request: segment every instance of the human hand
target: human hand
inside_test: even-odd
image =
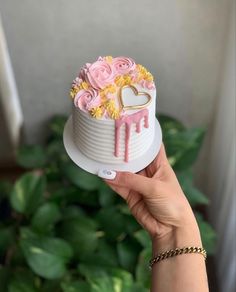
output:
[[[191,208],[179,184],[175,174],[170,165],[166,156],[164,145],[162,145],[159,154],[151,164],[143,170],[137,174],[126,172],[117,172],[115,179],[111,180],[105,180],[110,187],[123,198],[125,199],[131,212],[136,219],[148,232],[154,242],[160,243],[163,238],[166,246],[166,239],[169,242],[174,240],[179,240],[179,237],[183,237],[183,244],[193,240],[193,232],[196,238],[193,243],[200,244],[200,236],[196,221]],[[181,244],[179,242],[175,243],[171,242],[171,245]],[[176,232],[180,236],[176,239]]]

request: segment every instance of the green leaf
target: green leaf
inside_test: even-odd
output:
[[[10,272],[8,267],[4,267],[0,265],[0,291],[5,292],[3,291],[7,291],[7,287],[9,278],[10,276]]]
[[[72,257],[73,253],[71,248],[69,244],[65,241],[61,239],[57,238],[51,238],[43,236],[39,236],[35,234],[28,229],[22,227],[21,232],[21,236],[20,245],[21,247],[27,262],[31,269],[38,275],[47,279],[55,279],[61,277],[66,271],[66,265]]]
[[[56,160],[61,158],[62,156],[66,154],[66,152],[63,144],[63,140],[61,139],[57,139],[49,142],[46,148],[46,152],[48,157],[51,159],[56,158]]]
[[[63,134],[64,127],[66,122],[67,118],[66,116],[59,115],[55,115],[51,120],[49,124],[49,126],[51,133],[52,136],[58,138],[62,138]]]
[[[185,129],[184,125],[179,121],[176,119],[175,118],[160,114],[159,116],[158,114],[158,120],[160,123],[162,130],[164,138],[165,138],[165,135],[174,134],[184,131]]]
[[[184,170],[189,168],[195,161],[197,157],[204,138],[205,130],[198,128],[192,128],[194,129],[189,129],[183,132],[173,134],[166,136],[165,143],[168,157],[171,164],[175,170]]]
[[[14,233],[13,228],[9,227],[5,227],[1,228],[0,226],[0,257],[4,255],[9,247],[13,244],[14,244]]]
[[[101,183],[98,193],[99,193],[99,202],[102,207],[105,207],[114,205],[117,196],[113,190],[104,183]]]
[[[87,264],[100,266],[105,267],[113,267],[113,268],[118,266],[118,260],[116,250],[114,245],[110,244],[102,238],[100,239],[99,239],[97,248],[96,249],[93,253],[88,254],[83,260],[82,262]]]
[[[119,262],[121,266],[122,267],[127,270],[132,272],[134,269],[136,265],[139,252],[140,252],[140,247],[133,238],[128,238],[119,243],[118,241],[117,246],[117,250]]]
[[[26,270],[16,270],[14,274],[11,278],[8,288],[8,292],[37,292],[39,291],[36,287],[37,280],[35,276],[30,271]]]
[[[215,231],[214,230],[211,225],[204,220],[202,215],[198,213],[196,213],[196,217],[199,227],[201,235],[203,246],[206,250],[208,255],[213,255],[215,251],[216,245],[217,236]]]
[[[100,226],[105,233],[108,240],[116,240],[118,236],[125,232],[125,218],[123,214],[114,206],[115,207],[107,207],[99,210],[99,211],[96,216],[96,218]]]
[[[44,281],[40,288],[40,292],[61,292],[61,285],[60,280],[44,280]]]
[[[97,277],[99,278],[95,278],[90,281],[91,291],[92,292],[102,292],[107,291],[112,292],[123,291],[122,288],[122,280],[118,278],[112,277]]]
[[[82,216],[80,217],[74,218],[66,220],[61,224],[60,231],[61,236],[70,243],[73,248],[74,252],[76,258],[82,259],[88,257],[86,256],[94,252],[98,244],[98,238],[96,230],[96,222],[89,218],[85,217],[87,216]]]
[[[124,270],[115,268],[108,267],[97,265],[88,265],[80,264],[79,267],[80,274],[83,275],[90,284],[92,289],[91,291],[115,291],[113,292],[120,291],[125,292],[136,291],[132,289],[132,288],[134,284],[132,275],[128,272]]]
[[[183,172],[177,173],[177,176],[180,184],[191,206],[194,207],[198,205],[207,205],[209,204],[209,200],[203,193],[193,186],[193,176],[191,172],[189,171],[185,171]]]
[[[31,224],[32,228],[36,231],[41,233],[45,233],[49,232],[53,228],[54,224],[60,220],[61,216],[60,210],[59,210],[58,206],[54,203],[45,203],[45,204],[38,208],[32,219]]]
[[[150,288],[151,283],[150,279],[151,281],[150,271],[148,266],[149,260],[150,260],[152,256],[152,252],[151,247],[147,247],[149,248],[145,248],[140,254],[138,259],[138,263],[136,267],[136,273],[135,271],[137,282],[144,286],[146,288]]]
[[[64,221],[70,219],[74,219],[78,218],[78,219],[82,217],[86,216],[86,215],[83,209],[77,206],[73,205],[67,207],[62,210],[62,221]]]
[[[3,181],[0,181],[0,203],[1,201],[1,200],[9,195],[12,189],[12,185],[9,181],[5,180],[1,180]]]
[[[69,162],[63,166],[63,171],[66,177],[70,182],[84,190],[86,190],[90,191],[98,189],[102,182],[101,179],[94,175],[88,173],[82,170],[72,162]]]
[[[140,230],[141,227],[134,217],[131,214],[127,215],[124,216],[125,220],[125,231],[129,234],[133,236],[133,233],[139,230]]]
[[[94,191],[92,192],[87,191],[79,189],[78,187],[72,186],[68,187],[64,187],[62,186],[61,188],[55,191],[53,191],[50,197],[50,200],[55,202],[59,204],[64,204],[69,205],[67,204],[77,203],[80,205],[96,207],[98,207],[98,193]]]
[[[151,239],[147,231],[143,229],[139,230],[134,233],[134,238],[136,238],[139,243],[145,248],[151,248]]]
[[[91,291],[90,288],[89,284],[84,281],[80,280],[82,281],[63,282],[61,283],[61,287],[63,292],[89,292]]]
[[[16,159],[18,164],[23,167],[29,169],[33,168],[33,169],[42,167],[46,164],[47,158],[45,150],[40,146],[38,145],[25,145],[20,147],[17,153]]]
[[[20,213],[26,214],[30,214],[35,211],[35,210],[42,200],[44,191],[45,190],[46,182],[44,177],[40,175],[32,173],[27,173],[18,179],[14,185],[12,192],[11,191],[10,201],[13,208]]]

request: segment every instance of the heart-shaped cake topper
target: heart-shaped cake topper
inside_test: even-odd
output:
[[[132,110],[141,109],[147,107],[150,103],[152,98],[150,94],[146,92],[144,92],[138,91],[138,90],[135,86],[131,85],[125,85],[120,88],[118,96],[120,105],[123,110]],[[135,96],[145,96],[147,99],[148,100],[144,103],[135,105],[131,105],[127,104],[127,105],[124,104],[124,100],[122,96],[122,90],[126,88],[130,88],[133,92]]]

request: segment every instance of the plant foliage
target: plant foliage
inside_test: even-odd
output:
[[[97,177],[83,171],[73,164],[65,152],[62,141],[62,135],[66,117],[56,116],[49,124],[50,134],[46,146],[32,145],[21,146],[17,154],[17,163],[26,170],[13,184],[7,181],[0,181],[0,291],[21,292],[80,292],[142,292],[149,291],[150,285],[150,274],[147,267],[151,254],[151,243],[148,235],[135,220],[131,215],[125,203]],[[172,118],[160,115],[159,119],[163,130],[163,137],[166,147],[169,160],[176,172],[183,189],[189,201],[193,208],[210,203],[204,194],[194,186],[191,168],[196,159],[204,137],[204,130],[199,128],[186,129],[183,124]],[[215,232],[200,213],[196,213],[203,240],[209,254],[214,252]]]

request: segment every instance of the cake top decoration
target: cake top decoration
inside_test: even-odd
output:
[[[124,56],[118,57],[107,56],[103,57],[99,57],[94,63],[86,63],[81,69],[77,77],[73,81],[70,92],[70,96],[73,98],[75,106],[80,108],[80,110],[88,113],[95,118],[100,118],[117,119],[124,115],[125,109],[132,109],[133,106],[125,106],[122,99],[122,89],[125,88],[130,87],[135,96],[143,95],[147,97],[147,102],[139,106],[133,107],[134,108],[141,108],[147,106],[151,100],[150,95],[144,91],[145,89],[150,90],[155,89],[155,85],[153,81],[153,76],[144,66],[135,63],[133,59]],[[137,84],[143,88],[143,92],[139,92],[135,86]],[[116,101],[120,102],[118,105]]]

